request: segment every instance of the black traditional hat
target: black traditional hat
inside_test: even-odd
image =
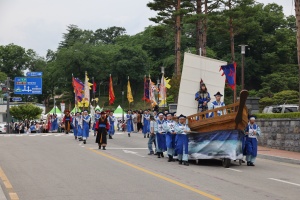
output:
[[[186,119],[186,116],[185,116],[181,114],[182,115],[178,116],[178,119]]]
[[[103,111],[99,114],[103,115],[101,114],[105,114],[107,113]]]
[[[213,96],[221,96],[222,97],[223,96],[219,91]]]

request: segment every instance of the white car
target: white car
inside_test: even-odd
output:
[[[299,106],[294,104],[283,104],[285,105],[269,106],[265,107],[263,111],[263,113],[281,113],[298,112],[299,110]]]
[[[0,124],[0,135],[2,133],[6,133],[6,124]]]

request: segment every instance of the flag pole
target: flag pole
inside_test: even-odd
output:
[[[96,103],[95,98],[95,92],[97,91],[94,91],[95,84],[94,77],[92,77],[93,83],[93,90],[92,88],[93,92],[93,103],[94,101],[93,105],[95,108],[95,101]]]
[[[145,85],[146,79],[146,75],[144,75],[144,99],[145,97]],[[144,110],[145,108],[145,98],[144,100]]]

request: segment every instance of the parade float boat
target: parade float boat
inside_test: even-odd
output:
[[[191,115],[187,117],[189,126],[191,130],[196,132],[201,133],[224,130],[244,130],[248,122],[248,112],[246,106],[246,102],[248,95],[248,91],[244,90],[240,94],[240,98],[238,102],[222,107],[206,111]],[[219,116],[218,113],[223,113]]]

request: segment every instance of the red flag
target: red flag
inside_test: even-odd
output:
[[[96,82],[93,82],[93,93],[96,93],[97,87]]]
[[[109,89],[109,105],[113,104],[115,100],[115,97],[113,87],[112,77],[110,75]]]
[[[147,102],[151,102],[150,99],[150,82],[146,77],[145,75],[144,80],[144,95],[142,100]]]

